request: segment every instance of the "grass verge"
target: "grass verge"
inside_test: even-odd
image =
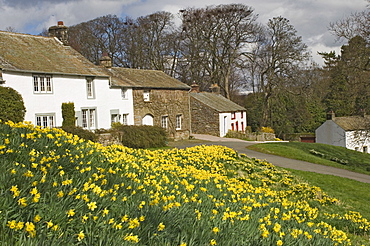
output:
[[[247,148],[264,153],[271,154],[318,164],[340,168],[356,172],[370,175],[370,154],[367,154],[351,150],[341,147],[315,143],[288,142],[278,143],[265,143],[253,145]]]

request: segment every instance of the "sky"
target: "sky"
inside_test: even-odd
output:
[[[317,55],[317,52],[328,52],[333,50],[338,53],[344,41],[338,40],[328,30],[329,24],[345,18],[354,12],[365,10],[368,2],[365,0],[282,0],[278,1],[274,0],[240,0],[236,2],[232,0],[213,1],[209,0],[188,0],[184,1],[168,0],[66,0],[62,1],[58,0],[0,0],[0,30],[6,30],[10,28],[18,32],[37,35],[51,26],[56,25],[58,21],[63,21],[66,26],[71,26],[103,16],[110,14],[122,17],[128,16],[134,18],[154,13],[158,11],[167,11],[173,13],[176,17],[180,9],[189,8],[201,8],[223,4],[239,3],[247,5],[254,9],[254,13],[258,15],[258,22],[265,24],[273,17],[281,16],[287,18],[297,31],[297,35],[302,36],[303,41],[309,48],[312,54],[314,61],[321,65],[323,64],[321,57]]]

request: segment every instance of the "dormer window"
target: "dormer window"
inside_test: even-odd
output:
[[[52,93],[52,79],[51,75],[33,75],[33,81],[34,93]]]
[[[150,101],[150,91],[149,90],[145,90],[143,93],[143,97],[144,101]]]

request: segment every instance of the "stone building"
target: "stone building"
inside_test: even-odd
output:
[[[121,87],[123,96],[129,89],[132,94],[134,113],[134,125],[153,125],[160,126],[167,129],[170,138],[179,139],[187,139],[190,135],[190,121],[189,98],[189,86],[169,76],[162,71],[122,68],[113,67],[109,69],[112,74],[112,87]]]
[[[208,92],[199,92],[199,85],[193,84],[190,95],[191,119],[192,133],[199,134],[206,134],[224,137],[229,130],[236,131],[240,131],[244,132],[247,125],[246,109],[239,105],[224,97],[220,93],[219,86],[215,85],[211,86],[212,93]]]

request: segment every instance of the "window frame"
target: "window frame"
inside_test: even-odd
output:
[[[128,115],[130,114],[122,114],[122,124],[124,125],[128,125]]]
[[[144,102],[150,102],[150,90],[144,90],[143,93],[143,98]]]
[[[163,117],[162,115],[161,122],[161,127],[165,129],[168,129],[168,115],[164,115]]]
[[[49,113],[45,114],[41,113],[37,113],[36,115],[35,113],[35,125],[44,128],[54,128],[55,126],[55,113]]]
[[[128,98],[128,89],[126,88],[121,88],[121,96],[122,100],[127,100]]]
[[[34,74],[32,75],[33,81],[33,93],[36,94],[52,94],[53,92],[53,86],[52,75],[42,74]]]
[[[94,78],[92,77],[86,77],[86,94],[88,99],[95,99],[95,85]]]
[[[176,130],[181,130],[182,128],[182,114],[177,114],[176,117],[176,123],[175,127],[176,125]]]
[[[82,108],[81,111],[81,124],[82,128],[87,129],[97,129],[97,112],[96,108]]]

